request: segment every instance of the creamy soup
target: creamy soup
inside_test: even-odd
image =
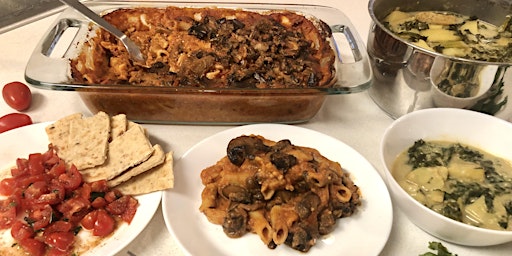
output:
[[[467,145],[446,141],[430,141],[418,140],[413,145],[398,156],[393,165],[392,174],[403,189],[419,202],[431,209],[445,216],[464,223],[479,227],[498,230],[512,230],[512,166],[509,161],[495,156],[480,149]]]

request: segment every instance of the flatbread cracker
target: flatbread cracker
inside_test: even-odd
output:
[[[173,188],[174,184],[173,165],[173,152],[166,153],[166,158],[164,163],[152,169],[134,177],[127,181],[122,183],[114,188],[116,188],[124,194],[137,195],[144,194],[166,189]]]
[[[45,128],[49,141],[57,150],[60,158],[64,159],[65,161],[68,157],[68,152],[70,149],[69,138],[70,128],[70,124],[72,120],[81,119],[83,114],[77,113],[62,118],[55,122],[49,125]]]
[[[110,118],[105,112],[98,112],[96,115],[89,117],[78,119],[71,119],[70,124],[69,138],[68,140],[70,148],[69,148],[67,157],[65,160],[72,163],[80,170],[101,165],[105,162],[107,158],[108,142],[110,134]]]
[[[110,141],[111,141],[117,138],[123,134],[127,130],[128,122],[125,114],[117,114],[119,115],[112,116],[111,118],[111,122]]]
[[[103,165],[87,169],[81,171],[84,179],[86,182],[90,182],[103,179],[110,180],[127,170],[129,168],[139,164],[145,161],[150,157],[154,150],[150,142],[143,131],[142,126],[133,126],[118,138],[109,143],[108,149],[107,159]]]
[[[108,181],[107,183],[109,187],[113,187],[118,185],[124,182],[129,180],[129,179],[147,171],[161,164],[165,161],[165,153],[160,145],[157,144],[153,146],[154,150],[153,154],[145,161],[142,163],[129,169],[118,176]]]

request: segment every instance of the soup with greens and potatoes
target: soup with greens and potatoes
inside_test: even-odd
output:
[[[512,62],[512,15],[507,15],[500,26],[493,25],[477,18],[449,12],[424,11],[418,12],[403,12],[397,9],[391,12],[383,21],[385,26],[391,31],[403,39],[408,41],[422,48],[443,54],[458,57],[475,60],[498,62]]]
[[[450,141],[426,141],[422,139],[415,141],[413,145],[399,155],[393,164],[392,174],[401,187],[416,200],[434,211],[457,221],[483,228],[498,230],[512,230],[512,164],[507,160],[496,156],[475,147]]]

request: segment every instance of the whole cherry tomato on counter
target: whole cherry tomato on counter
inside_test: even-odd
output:
[[[16,128],[32,124],[32,120],[31,120],[30,116],[27,115],[22,113],[11,113],[0,117],[0,133]]]
[[[2,90],[2,94],[3,98],[7,104],[11,107],[16,110],[21,111],[25,110],[29,108],[32,100],[32,95],[30,90],[27,85],[20,82],[12,82],[5,85]]]

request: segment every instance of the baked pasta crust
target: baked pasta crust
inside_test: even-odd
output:
[[[201,180],[205,187],[202,193],[202,203],[199,209],[214,224],[222,225],[224,232],[230,237],[240,237],[249,232],[258,234],[263,242],[272,249],[284,243],[297,250],[305,252],[309,251],[319,237],[328,234],[334,230],[337,219],[351,216],[361,204],[359,189],[350,178],[348,173],[343,171],[339,163],[331,161],[312,148],[296,146],[285,140],[275,142],[256,135],[236,137],[229,143],[226,156],[201,172]]]
[[[263,13],[223,8],[184,8],[171,6],[164,8],[142,8],[118,9],[102,17],[121,30],[140,46],[146,58],[146,65],[136,65],[130,60],[127,52],[122,43],[105,30],[99,29],[93,37],[84,44],[78,56],[71,60],[71,73],[73,82],[91,84],[122,84],[156,86],[226,88],[281,88],[330,87],[334,82],[335,67],[334,69],[335,55],[329,41],[331,34],[330,28],[322,21],[289,11],[271,11]]]

